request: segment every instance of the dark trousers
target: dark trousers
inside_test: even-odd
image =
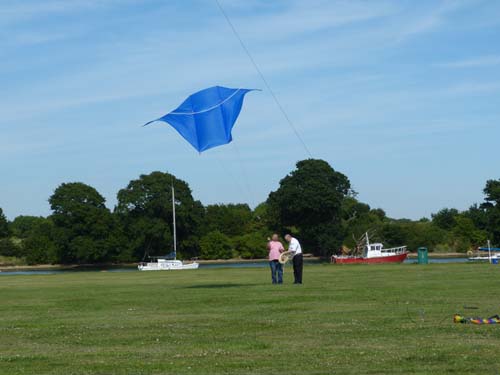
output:
[[[294,281],[294,283],[298,284],[302,284],[303,264],[303,256],[301,253],[296,255],[293,258]]]
[[[269,262],[270,264],[271,271],[272,275],[272,283],[274,284],[279,283],[277,284],[282,284],[283,280],[283,271],[282,264],[277,260],[273,260]]]

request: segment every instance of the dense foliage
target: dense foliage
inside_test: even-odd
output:
[[[199,251],[198,241],[204,214],[202,203],[193,199],[191,190],[187,183],[168,173],[154,172],[148,175],[141,175],[139,179],[131,181],[126,187],[118,192],[118,204],[114,212],[118,218],[127,241],[124,252],[123,260],[130,260],[139,259],[145,255],[164,255],[172,252],[173,242],[173,229],[172,216],[173,210],[171,198],[172,186],[175,190],[176,224],[179,253],[186,257],[192,257],[198,255]]]
[[[4,214],[2,209],[0,207],[0,238],[3,238],[8,236],[9,234],[9,227],[8,222]]]
[[[341,173],[336,171],[326,162],[322,160],[309,159],[297,163],[297,168],[280,181],[280,187],[274,192],[270,193],[268,200],[269,210],[274,214],[272,218],[276,227],[282,228],[289,232],[296,232],[302,239],[303,245],[311,251],[319,255],[326,255],[333,250],[341,246],[344,235],[344,229],[341,222],[343,201],[352,193],[350,183],[347,177]]]
[[[310,159],[297,162],[296,169],[284,176],[276,190],[270,193],[268,199],[252,210],[247,204],[217,204],[205,206],[194,198],[188,184],[168,173],[154,172],[131,181],[117,193],[118,202],[113,211],[106,207],[104,198],[95,188],[80,182],[64,183],[57,187],[49,199],[52,214],[47,217],[19,216],[9,223],[0,207],[0,256],[20,259],[29,264],[63,263],[84,264],[139,261],[146,255],[165,255],[172,251],[173,244],[172,201],[172,185],[175,190],[175,200],[178,254],[180,258],[226,259],[231,258],[262,258],[267,255],[266,240],[274,231],[280,234],[291,233],[300,239],[306,252],[319,256],[325,256],[354,247],[357,241],[366,231],[370,231],[373,240],[381,241],[387,246],[407,245],[413,251],[423,245],[436,252],[464,252],[486,244],[488,238],[493,245],[500,246],[500,180],[487,180],[484,190],[484,202],[472,205],[468,210],[461,212],[453,208],[444,208],[426,218],[417,221],[389,218],[381,208],[373,208],[357,199],[347,176],[335,170],[324,160]]]
[[[53,232],[54,243],[57,250],[56,257],[63,263],[97,263],[112,260],[119,254],[121,245],[120,238],[117,237],[117,221],[110,211],[105,207],[105,200],[94,188],[82,183],[64,183],[57,188],[49,200],[50,205],[53,212],[51,219],[54,223]]]

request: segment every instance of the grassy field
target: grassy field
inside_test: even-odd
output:
[[[291,285],[291,271],[287,268],[284,285],[270,285],[269,269],[214,269],[191,271],[139,273],[84,272],[41,276],[0,276],[0,374],[341,374],[406,374],[411,373],[500,374],[500,325],[478,326],[453,324],[452,317],[455,312],[486,317],[500,312],[500,267],[484,264],[436,264],[424,266],[407,265],[350,266],[310,265],[305,268],[304,285]]]

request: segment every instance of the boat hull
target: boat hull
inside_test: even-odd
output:
[[[499,264],[500,258],[500,256],[496,254],[490,257],[486,256],[481,256],[469,257],[468,260],[472,262],[488,262],[494,264]]]
[[[185,264],[179,261],[168,261],[166,262],[159,262],[143,263],[138,265],[138,270],[143,271],[159,271],[180,270],[187,270],[198,269],[199,263],[194,262],[192,263]]]
[[[332,263],[341,264],[369,264],[392,263],[401,263],[408,257],[408,252],[386,256],[365,258],[363,257],[338,256],[332,256],[331,261]]]

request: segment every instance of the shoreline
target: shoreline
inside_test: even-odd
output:
[[[0,264],[0,272],[3,270],[7,271],[18,270],[55,270],[53,269],[62,270],[92,269],[107,268],[136,268],[140,262],[135,262],[133,263],[111,263],[89,264],[49,264],[27,265],[4,265]],[[266,262],[268,259],[241,259],[236,258],[232,259],[206,260],[186,260],[187,263],[197,262],[200,264],[219,264],[242,263],[255,263]],[[315,257],[310,257],[313,259],[320,259]]]
[[[454,252],[450,253],[434,253],[428,252],[428,258],[440,259],[455,258],[468,258],[468,255],[465,253],[458,253]],[[418,258],[418,253],[416,252],[411,252],[408,254],[408,258],[412,259],[417,258]]]
[[[28,265],[4,265],[0,264],[0,272],[3,270],[7,271],[18,270],[49,270],[53,269],[64,270],[80,269],[119,268],[135,268],[141,262],[137,262],[133,263],[112,263],[90,264],[50,264]],[[202,260],[185,260],[186,263],[196,262],[200,264],[221,264],[244,263],[261,263],[268,262],[268,259],[245,259],[234,258],[230,259]],[[321,261],[320,257],[309,256],[304,259],[316,261]]]
[[[131,268],[136,267],[139,263],[106,263],[102,264],[72,264],[68,265],[62,264],[51,264],[29,265],[4,265],[0,264],[0,272],[3,270],[7,271],[18,270],[49,270],[53,269],[66,270],[76,269],[97,268]],[[200,264],[220,264],[243,263],[260,263],[267,262],[267,259],[245,259],[234,258],[230,259],[206,260],[195,260]],[[468,256],[463,253],[428,253],[428,257],[436,259],[459,258],[465,258]],[[309,255],[304,258],[308,260],[319,261],[323,258]],[[418,254],[415,252],[408,253],[408,259],[414,259],[418,258]]]

